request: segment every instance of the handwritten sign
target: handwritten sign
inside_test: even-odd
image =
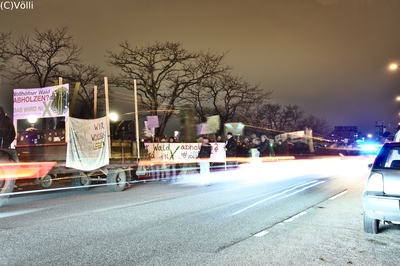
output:
[[[67,144],[67,151],[66,166],[68,167],[86,171],[97,169],[105,165],[109,164],[109,159],[107,126],[107,121],[106,117],[96,119],[84,119],[70,118],[68,123],[70,129],[69,134],[70,140]]]
[[[165,161],[169,161],[183,163],[196,162],[198,161],[197,157],[201,147],[201,143],[145,143],[145,148],[147,149],[150,160]],[[225,162],[226,160],[225,150],[224,149],[225,143],[209,143],[212,147],[212,152],[210,158],[210,162]]]

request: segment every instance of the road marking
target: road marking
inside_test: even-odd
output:
[[[290,189],[288,189],[282,192],[271,196],[259,201],[240,210],[230,215],[231,216],[235,215],[247,210],[260,204],[269,200],[285,194],[291,191],[295,190],[295,192],[292,193],[284,196],[284,197],[281,198],[285,198],[296,194],[309,188],[316,186],[325,182],[326,181],[322,181],[318,182],[315,180],[314,181],[308,182],[294,187]],[[307,184],[312,184],[308,186],[296,191],[296,189],[297,189],[306,185],[309,185]]]
[[[304,211],[302,212],[297,214],[288,219],[284,220],[283,222],[287,223],[291,222],[296,219],[308,213]]]
[[[269,233],[268,231],[264,230],[254,235],[254,237],[261,237]]]
[[[344,191],[330,198],[329,199],[329,200],[333,200],[347,193],[349,191],[345,190],[347,191]]]
[[[0,219],[4,218],[9,217],[20,215],[21,215],[25,214],[39,211],[44,210],[44,208],[39,208],[41,209],[33,209],[21,211],[8,212],[4,213],[0,213]]]

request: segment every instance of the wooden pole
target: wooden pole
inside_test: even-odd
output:
[[[135,122],[136,132],[136,141],[138,157],[138,161],[140,158],[140,148],[139,144],[140,144],[139,126],[138,113],[137,96],[137,88],[136,79],[134,79],[134,88],[135,106],[135,116],[136,124]]]
[[[68,143],[69,141],[69,125],[68,114],[66,114],[65,117],[65,122],[64,120],[65,126],[65,142]],[[62,86],[63,82],[63,78],[61,77],[59,77],[58,80],[58,86]],[[68,95],[66,95],[65,103],[67,107],[68,105]]]
[[[96,119],[97,117],[97,91],[98,93],[97,88],[97,86],[94,86],[94,104],[93,115],[94,117],[92,118]]]
[[[107,130],[108,131],[107,135],[108,141],[109,157],[111,157],[111,146],[110,129],[109,112],[109,101],[108,84],[108,78],[106,77],[104,77],[105,93],[105,98],[106,112]]]

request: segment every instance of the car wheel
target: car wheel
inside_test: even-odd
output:
[[[83,173],[74,173],[72,176],[71,181],[71,185],[74,187],[79,187],[79,190],[87,190],[90,188],[91,182],[91,178],[85,174]]]
[[[364,230],[366,233],[377,234],[379,229],[379,220],[371,218],[364,212],[364,219],[363,223],[364,225]]]
[[[116,192],[120,192],[123,191],[127,183],[126,179],[126,175],[125,171],[121,168],[118,168],[108,174],[107,175],[107,187],[108,187],[110,191]]]

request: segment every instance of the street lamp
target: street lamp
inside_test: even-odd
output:
[[[395,63],[393,63],[389,65],[389,69],[391,70],[395,70],[400,67]]]
[[[109,118],[110,120],[115,122],[116,121],[118,120],[118,114],[112,112],[112,113],[109,114]]]
[[[31,124],[31,128],[34,128],[34,125],[37,121],[37,117],[33,115],[29,115],[27,119],[30,124]]]

